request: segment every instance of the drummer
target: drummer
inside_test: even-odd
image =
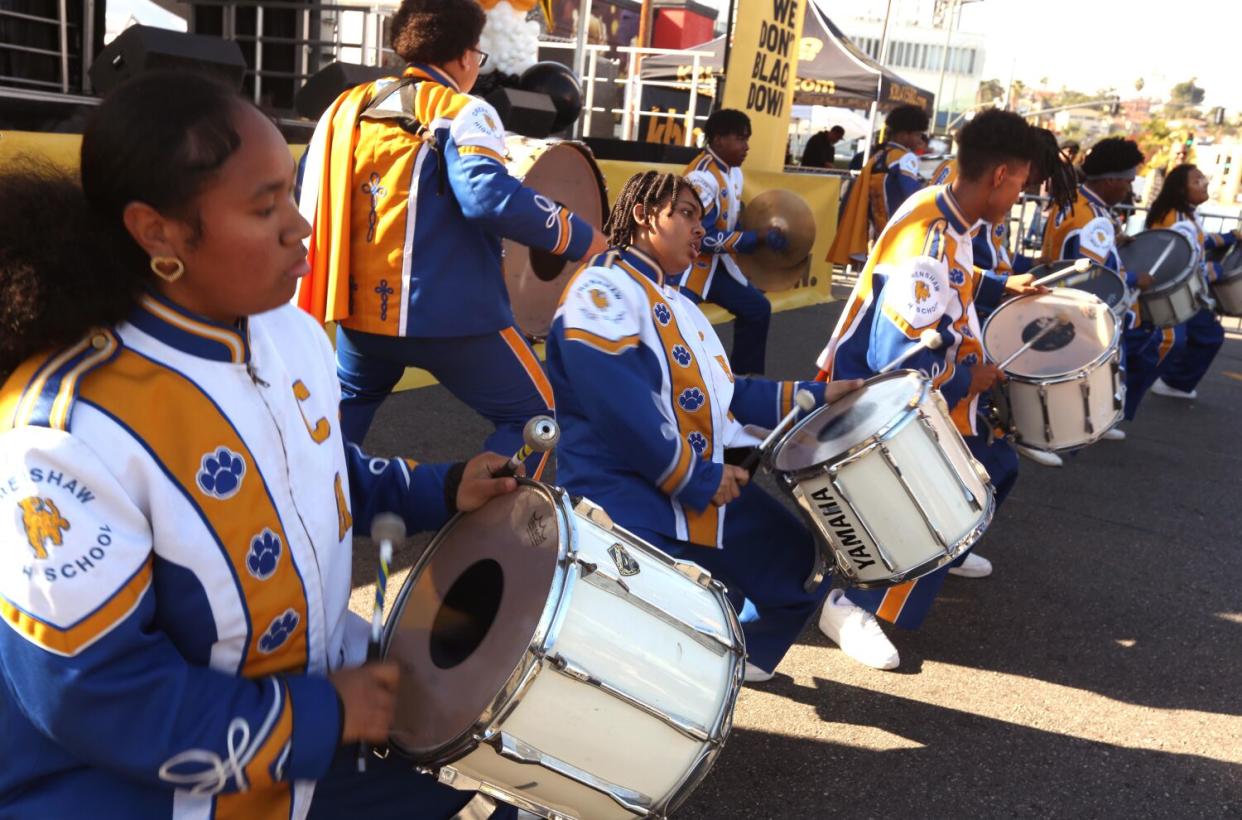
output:
[[[0,209],[11,220],[0,236],[0,297],[7,331],[0,349],[0,520],[5,528],[0,544],[0,726],[0,813],[7,818],[307,817],[454,817],[473,799],[391,757],[357,773],[358,741],[385,742],[393,720],[400,671],[395,663],[366,663],[366,624],[348,611],[353,532],[367,530],[376,511],[392,510],[413,530],[438,528],[455,509],[473,509],[517,484],[489,474],[506,459],[487,454],[455,468],[367,457],[343,440],[336,419],[338,391],[330,346],[320,326],[288,302],[306,269],[304,241],[311,230],[293,201],[294,167],[284,138],[255,104],[197,74],[154,72],[116,88],[93,114],[81,142],[81,185],[62,172],[10,164],[0,173]]]
[[[1123,231],[1110,210],[1132,194],[1132,182],[1143,159],[1143,154],[1134,141],[1118,137],[1101,140],[1091,149],[1082,166],[1087,179],[1079,188],[1079,196],[1072,204],[1059,206],[1047,222],[1042,255],[1051,260],[1071,260],[1086,258],[1121,274],[1130,288],[1144,289],[1152,285],[1152,278],[1147,272],[1126,270],[1117,251],[1118,243]],[[1156,377],[1160,359],[1176,343],[1172,329],[1166,333],[1140,320],[1136,302],[1127,316],[1123,340],[1123,364],[1126,369],[1125,420],[1132,420],[1143,395]],[[1104,439],[1119,440],[1126,438],[1122,430],[1114,428],[1103,435]]]
[[[731,361],[738,374],[763,374],[766,363],[766,345],[772,306],[764,293],[753,285],[739,267],[734,256],[753,252],[762,244],[778,252],[787,246],[788,239],[780,229],[773,227],[762,233],[737,229],[742,208],[743,178],[741,167],[748,153],[751,125],[746,113],[731,109],[722,109],[712,113],[704,125],[705,147],[683,172],[702,201],[705,236],[701,244],[701,251],[681,280],[682,293],[693,299],[718,304],[735,316]]]
[[[1208,200],[1208,178],[1194,164],[1181,164],[1169,173],[1147,216],[1146,225],[1147,229],[1166,228],[1176,230],[1186,235],[1198,249],[1200,270],[1206,284],[1214,281],[1220,272],[1219,263],[1208,260],[1208,251],[1225,250],[1233,246],[1238,239],[1237,232],[1225,234],[1208,234],[1195,208]],[[1189,320],[1175,329],[1186,341],[1181,349],[1169,354],[1161,365],[1161,374],[1151,386],[1152,392],[1167,397],[1189,400],[1197,398],[1196,386],[1210,367],[1225,338],[1221,323],[1212,309],[1204,307]]]
[[[392,49],[407,63],[400,86],[390,79],[359,86],[340,96],[322,117],[307,152],[299,207],[314,229],[310,244],[311,276],[299,287],[298,304],[321,320],[338,320],[337,365],[342,387],[341,423],[347,440],[361,443],[379,406],[409,366],[425,369],[458,398],[492,422],[496,431],[485,441],[486,448],[510,453],[521,447],[523,426],[531,416],[553,412],[552,391],[529,344],[516,326],[502,272],[501,238],[507,238],[575,260],[606,247],[601,233],[584,220],[524,186],[505,171],[505,131],[493,106],[468,94],[488,56],[477,47],[486,16],[476,0],[404,0],[390,21]],[[548,454],[535,454],[526,464],[533,477],[540,476]]]
[[[939,350],[922,350],[903,365],[930,374],[950,407],[955,423],[973,454],[986,466],[996,490],[997,504],[1003,501],[1017,478],[1017,455],[1002,438],[992,438],[981,416],[988,392],[1001,376],[997,367],[984,361],[974,300],[995,299],[1001,290],[1015,295],[1034,291],[1028,275],[984,280],[976,293],[973,277],[972,229],[980,219],[997,224],[1007,216],[1027,182],[1035,149],[1032,128],[1019,115],[994,109],[977,115],[959,134],[958,176],[950,186],[929,188],[912,196],[895,215],[876,243],[819,362],[821,379],[869,378],[917,343],[923,330],[936,327],[944,342]],[[819,620],[821,630],[853,658],[874,668],[891,669],[900,664],[898,651],[884,634],[875,616],[909,629],[917,628],[924,620],[948,572],[966,577],[984,577],[992,572],[990,561],[970,552],[956,566],[883,590],[833,590]]]
[[[675,175],[650,171],[631,177],[620,192],[606,226],[612,248],[577,273],[567,287],[548,341],[548,371],[557,396],[562,432],[558,458],[558,481],[601,504],[617,522],[673,556],[698,563],[726,584],[742,622],[749,658],[746,681],[768,680],[827,592],[826,583],[810,593],[802,587],[816,563],[817,547],[809,531],[784,506],[753,483],[734,457],[758,440],[742,427],[744,423],[770,428],[794,406],[795,390],[807,389],[819,403],[854,389],[857,383],[778,382],[735,374],[709,320],[672,281],[697,255],[706,232],[701,224],[702,206],[691,183]]]

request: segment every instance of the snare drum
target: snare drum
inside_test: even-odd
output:
[[[1035,267],[1030,272],[1036,280],[1065,271],[1064,276],[1048,283],[1052,287],[1072,288],[1093,295],[1105,303],[1116,315],[1121,316],[1129,309],[1132,301],[1129,290],[1123,278],[1114,270],[1094,262],[1086,271],[1069,270],[1077,264],[1077,260],[1063,260]]]
[[[1178,230],[1156,229],[1139,233],[1117,251],[1127,270],[1139,273],[1149,273],[1156,282],[1139,296],[1143,320],[1158,327],[1172,327],[1187,321],[1203,308],[1207,294],[1205,284],[1199,270],[1198,251],[1190,240]]]
[[[982,338],[985,353],[991,361],[1003,361],[1043,328],[1043,323],[1060,311],[1066,314],[1068,323],[1039,341],[1006,368],[998,410],[1002,423],[1023,446],[1050,451],[1072,450],[1093,443],[1122,419],[1125,389],[1121,371],[1121,323],[1104,302],[1093,295],[1072,289],[1062,289],[1049,294],[1034,294],[1011,299],[995,311],[984,324]]]
[[[925,376],[914,371],[901,370],[868,379],[860,389],[814,412],[793,428],[775,447],[770,462],[783,487],[789,492],[837,566],[852,585],[865,588],[888,586],[921,577],[957,559],[973,545],[989,524],[994,510],[994,493],[986,469],[972,455],[954,425],[943,397]]]
[[[1230,316],[1242,316],[1242,243],[1236,243],[1221,262],[1221,272],[1216,280],[1210,284],[1212,293],[1223,313]]]
[[[545,817],[586,818],[664,817],[687,797],[714,763],[728,733],[744,667],[744,638],[723,587],[695,564],[678,562],[612,523],[602,509],[585,499],[572,504],[565,491],[522,479],[518,491],[495,499],[477,511],[456,516],[436,535],[401,590],[384,634],[383,653],[403,665],[391,746],[437,774],[441,782],[457,788],[478,790]]]

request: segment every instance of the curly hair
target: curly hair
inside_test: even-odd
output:
[[[1145,227],[1150,229],[1160,222],[1171,211],[1176,211],[1193,219],[1195,209],[1189,200],[1189,180],[1191,175],[1197,168],[1195,164],[1185,163],[1178,166],[1168,173],[1158,194],[1152,203],[1145,222]]]
[[[94,111],[82,137],[80,187],[69,173],[31,159],[9,164],[0,172],[0,213],[6,222],[0,240],[0,377],[5,377],[26,358],[43,349],[71,343],[96,327],[115,323],[124,317],[144,286],[154,281],[147,255],[124,227],[124,211],[130,202],[141,202],[202,232],[195,202],[217,172],[241,143],[231,121],[240,106],[251,105],[237,93],[200,74],[151,71],[121,85]]]
[[[747,136],[753,132],[749,117],[744,112],[734,109],[720,109],[711,113],[705,123],[703,129],[705,139],[709,142],[716,137],[736,135]]]
[[[977,115],[960,130],[958,137],[958,162],[962,179],[977,180],[1001,163],[1032,161],[1036,152],[1032,128],[1023,117],[1015,113],[997,109],[990,109]]]
[[[1135,141],[1119,137],[1111,137],[1102,140],[1095,144],[1087,155],[1082,165],[1084,173],[1089,177],[1100,175],[1127,171],[1141,165],[1144,160],[1144,155]]]
[[[391,19],[391,47],[406,62],[442,65],[458,58],[478,43],[486,21],[485,12],[476,0],[403,0]]]
[[[667,203],[670,212],[683,190],[694,190],[685,178],[673,173],[664,173],[652,170],[633,175],[628,179],[620,192],[604,226],[610,247],[624,248],[633,244],[638,225],[633,215],[634,206],[641,204],[646,211],[652,211]]]
[[[905,104],[896,107],[886,115],[885,124],[886,132],[890,138],[892,134],[907,132],[922,132],[927,131],[930,121],[928,113],[921,107],[909,104]]]

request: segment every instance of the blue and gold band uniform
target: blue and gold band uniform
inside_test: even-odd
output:
[[[756,232],[736,230],[742,209],[743,173],[740,168],[729,167],[711,149],[704,149],[682,172],[699,197],[703,207],[702,223],[706,232],[701,245],[702,251],[681,279],[681,292],[691,298],[720,305],[735,316],[734,336],[731,363],[739,374],[763,374],[766,362],[766,344],[771,314],[771,305],[764,293],[750,283],[733,258],[735,254],[753,252],[760,243]]]
[[[125,324],[97,331],[66,349],[38,354],[17,369],[0,390],[0,506],[8,510],[0,558],[0,676],[0,722],[5,728],[0,804],[5,817],[303,817],[340,749],[340,705],[327,673],[363,660],[366,624],[349,612],[352,534],[381,509],[400,512],[412,531],[437,528],[447,519],[443,468],[367,457],[340,437],[331,348],[319,325],[290,305],[231,326],[217,325],[148,294]],[[419,775],[409,796],[431,816],[449,817],[470,798]]]
[[[504,131],[497,112],[485,101],[460,92],[450,77],[427,65],[407,67],[401,89],[394,78],[361,85],[339,97],[323,116],[307,149],[299,198],[301,211],[314,226],[308,252],[312,271],[299,288],[297,303],[321,321],[339,321],[338,369],[343,391],[342,420],[347,440],[362,440],[378,407],[410,365],[426,369],[457,396],[497,425],[485,447],[504,453],[520,448],[522,427],[531,416],[554,411],[551,390],[535,356],[516,326],[503,276],[501,242],[507,238],[573,259],[581,259],[592,242],[594,228],[556,203],[526,187],[506,171]],[[538,453],[527,463],[529,475],[539,475],[547,456]]]
[[[981,220],[972,240],[976,297],[974,306],[981,322],[999,305],[990,297],[1000,298],[1003,294],[1003,284],[1014,271],[1009,254],[1004,225],[991,223]],[[951,158],[941,162],[931,176],[929,186],[950,186],[958,177],[957,159]],[[999,280],[1001,288],[983,286],[983,279]],[[986,297],[983,301],[978,297],[981,293]]]
[[[924,180],[920,177],[918,156],[907,148],[895,143],[887,143],[878,149],[856,179],[851,182],[841,207],[837,233],[829,250],[828,261],[838,265],[858,264],[867,258],[869,242],[879,237],[893,215],[909,197],[924,186]]]
[[[828,344],[818,360],[823,380],[866,378],[875,375],[888,363],[917,344],[923,330],[935,327],[946,341],[937,351],[925,349],[906,360],[903,367],[927,373],[948,404],[955,425],[976,458],[985,466],[996,489],[997,505],[1004,500],[1017,478],[1017,455],[1001,437],[989,442],[990,432],[979,416],[986,410],[979,394],[970,394],[971,368],[984,362],[975,300],[996,304],[1004,290],[1003,278],[975,278],[972,243],[975,226],[967,224],[950,188],[941,186],[918,191],[903,204],[876,242]],[[879,590],[849,590],[849,600],[879,617],[907,628],[917,628],[927,615],[948,571],[944,568],[914,581]]]
[[[809,532],[790,512],[752,483],[743,489],[741,497],[721,508],[710,503],[723,478],[725,449],[758,443],[743,424],[771,427],[794,406],[795,389],[805,387],[822,402],[823,384],[768,381],[734,373],[714,329],[698,307],[643,253],[632,248],[599,255],[573,277],[562,297],[548,342],[548,369],[557,397],[563,435],[558,446],[558,482],[602,505],[615,521],[669,553],[699,563],[724,582],[742,619],[750,661],[766,671],[773,671],[827,593],[828,584],[808,593],[802,587],[814,568],[817,548]]]

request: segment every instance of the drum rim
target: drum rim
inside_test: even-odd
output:
[[[768,458],[770,470],[781,476],[799,476],[816,472],[822,466],[834,466],[891,439],[918,415],[918,411],[932,390],[931,380],[920,371],[909,369],[899,369],[871,377],[864,382],[862,389],[871,384],[912,375],[919,379],[920,383],[916,398],[874,433],[841,453],[828,459],[803,467],[787,470],[780,469],[777,465],[778,457],[793,434],[831,406],[826,404],[818,408],[784,434],[773,448]]]
[[[1134,238],[1149,234],[1166,234],[1174,236],[1190,249],[1190,261],[1182,271],[1175,277],[1164,283],[1140,292],[1140,300],[1148,296],[1154,296],[1180,288],[1196,271],[1197,252],[1190,239],[1178,231],[1164,228],[1145,230],[1134,234]],[[1123,248],[1118,248],[1117,255],[1119,260],[1126,264],[1122,254]]]
[[[1073,290],[1095,299],[1111,317],[1113,322],[1113,333],[1108,345],[1090,362],[1072,370],[1065,370],[1042,377],[1015,372],[1005,371],[1006,378],[1033,384],[1054,384],[1075,380],[1078,373],[1096,369],[1111,357],[1115,350],[1120,357],[1120,349],[1123,323],[1116,310],[1094,294],[1074,288],[1062,288],[1066,290]],[[1023,300],[1035,298],[1042,294],[1028,294],[1008,300],[994,311],[982,325],[979,341],[985,355],[994,362],[999,360],[988,350],[987,339],[988,328],[1006,306]]]
[[[1242,264],[1241,266],[1220,272],[1215,279],[1210,283],[1213,287],[1219,285],[1228,284],[1242,277]]]

